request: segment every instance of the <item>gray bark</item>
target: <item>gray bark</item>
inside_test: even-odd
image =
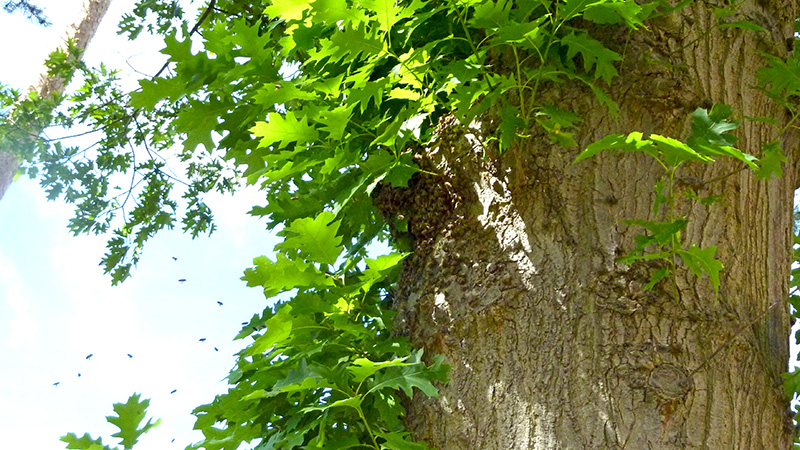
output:
[[[725,267],[718,297],[708,281],[679,270],[676,286],[668,279],[651,292],[642,292],[653,268],[645,264],[624,266],[615,261],[634,247],[633,238],[641,230],[622,224],[622,219],[651,218],[653,185],[661,169],[644,155],[605,155],[573,165],[578,150],[556,147],[544,136],[534,136],[504,154],[484,153],[477,137],[444,122],[440,144],[421,153],[420,165],[439,176],[420,175],[407,190],[381,190],[375,199],[388,214],[402,213],[408,218],[416,249],[406,264],[395,298],[402,331],[429,354],[442,353],[452,365],[451,380],[434,400],[416,396],[408,405],[408,423],[416,436],[440,450],[671,449],[790,449],[793,431],[788,402],[782,394],[780,373],[787,371],[789,320],[786,302],[791,255],[792,200],[798,177],[790,169],[779,179],[760,181],[739,165],[725,160],[706,166],[691,166],[681,175],[701,196],[722,195],[721,203],[707,207],[684,200],[676,206],[691,222],[683,237],[686,245],[719,246],[717,254]],[[612,93],[622,108],[617,122],[582,89],[573,86],[552,92],[553,99],[583,114],[581,148],[608,134],[641,131],[686,138],[689,115],[695,108],[717,102],[730,104],[739,115],[785,118],[783,111],[755,89],[755,71],[763,63],[757,51],[785,52],[784,40],[792,36],[799,6],[794,2],[745,2],[741,8],[771,32],[763,34],[727,29],[701,34],[714,24],[713,7],[700,0],[675,17],[663,19],[633,34]],[[738,148],[758,156],[761,143],[776,139],[775,129],[747,121],[738,129]],[[789,169],[797,164],[797,137],[783,136]],[[621,46],[628,35],[615,36]]]
[[[17,156],[7,151],[0,150],[0,199],[2,199],[6,190],[12,181],[18,167],[18,160]]]
[[[83,50],[87,48],[108,8],[111,0],[84,0],[84,7],[85,15],[78,24],[72,25],[71,37],[75,40],[77,48]],[[19,166],[19,158],[9,149],[0,149],[0,200],[2,199]],[[56,77],[43,76],[35,89],[42,98],[49,98],[58,93],[62,93],[65,88],[63,79]]]

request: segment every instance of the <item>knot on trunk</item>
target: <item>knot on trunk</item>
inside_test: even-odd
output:
[[[648,386],[661,398],[665,400],[674,400],[683,398],[688,394],[693,386],[692,378],[686,369],[669,363],[664,363],[654,368],[650,375]]]

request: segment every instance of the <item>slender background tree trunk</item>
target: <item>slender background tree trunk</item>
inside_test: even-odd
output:
[[[7,151],[0,151],[0,200],[4,195],[6,190],[12,181],[18,167],[18,159],[16,155]]]
[[[655,267],[640,263],[629,267],[614,262],[634,248],[633,239],[641,230],[621,223],[625,219],[656,219],[652,214],[653,186],[661,167],[643,155],[607,154],[573,165],[578,150],[555,147],[543,136],[532,136],[518,147],[498,156],[479,147],[481,138],[456,134],[420,155],[421,166],[441,176],[419,176],[408,190],[381,191],[377,199],[387,211],[408,216],[416,250],[406,264],[396,297],[401,330],[430,354],[443,353],[454,368],[438,399],[416,398],[409,403],[408,421],[416,436],[440,450],[469,449],[790,449],[793,431],[789,405],[782,392],[780,374],[787,369],[789,318],[786,302],[791,251],[792,200],[797,176],[786,172],[782,178],[758,182],[752,173],[729,161],[689,166],[680,173],[678,191],[691,187],[701,196],[722,195],[720,203],[707,207],[682,199],[675,212],[691,220],[682,236],[686,245],[719,246],[718,255],[725,267],[718,297],[707,278],[699,280],[679,268],[676,284],[667,279],[650,292],[642,291]],[[613,120],[604,108],[591,101],[591,93],[571,85],[549,93],[553,100],[582,114],[581,148],[608,134],[637,131],[686,138],[692,110],[717,102],[731,104],[738,115],[784,118],[784,111],[754,89],[756,69],[764,64],[758,51],[785,54],[785,40],[793,35],[798,5],[794,2],[744,2],[741,10],[769,33],[725,29],[703,34],[715,24],[713,6],[700,0],[678,14],[649,24],[628,38],[625,30],[617,36],[602,35],[626,55],[611,93],[621,106],[620,121]],[[761,144],[777,138],[775,128],[745,121],[737,132],[739,149],[758,155]],[[790,168],[797,162],[797,138],[783,136]]]
[[[75,40],[77,48],[83,50],[87,48],[108,8],[112,0],[84,0],[84,6],[85,15],[79,23],[72,26],[70,37]],[[17,155],[13,154],[13,149],[0,149],[0,200],[4,196],[5,192],[12,181],[18,167],[19,161]],[[62,93],[65,88],[63,80],[58,77],[52,77],[42,76],[39,85],[35,88],[41,97],[49,98],[58,93]]]

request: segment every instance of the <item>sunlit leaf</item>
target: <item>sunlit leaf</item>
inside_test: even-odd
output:
[[[107,421],[117,427],[119,431],[111,436],[121,438],[121,445],[127,449],[131,448],[137,443],[140,436],[159,424],[160,420],[155,421],[149,420],[140,428],[140,424],[146,415],[146,410],[149,405],[149,399],[139,401],[141,394],[133,394],[126,403],[114,403],[113,408],[117,416],[106,416]]]

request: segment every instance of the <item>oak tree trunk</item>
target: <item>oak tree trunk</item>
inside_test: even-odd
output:
[[[761,181],[732,161],[686,167],[680,174],[679,191],[692,187],[700,196],[721,195],[721,202],[708,207],[682,199],[676,211],[691,221],[682,236],[685,245],[720,246],[717,255],[725,267],[718,296],[707,278],[698,279],[680,267],[675,282],[666,279],[650,292],[642,291],[654,268],[645,264],[623,265],[615,261],[634,249],[633,238],[642,230],[621,223],[625,219],[660,219],[652,216],[653,186],[662,169],[645,155],[606,154],[573,165],[578,149],[564,149],[535,134],[501,156],[480,146],[481,139],[444,120],[440,144],[421,152],[420,165],[440,175],[416,177],[408,190],[379,193],[387,213],[407,216],[416,249],[407,262],[394,300],[400,311],[400,329],[429,354],[442,353],[452,366],[450,383],[442,387],[439,399],[416,398],[409,402],[407,419],[414,434],[439,450],[472,449],[790,449],[793,430],[789,405],[782,392],[780,374],[787,369],[790,318],[786,302],[790,268],[793,191],[796,186],[797,136],[781,136],[788,161],[783,178]],[[758,33],[728,28],[708,31],[715,23],[713,4],[698,0],[678,14],[649,23],[647,29],[602,38],[625,54],[619,77],[610,90],[622,111],[616,121],[579,86],[552,88],[551,100],[577,111],[583,118],[580,149],[610,133],[644,132],[686,138],[691,111],[717,102],[730,104],[739,115],[785,118],[785,112],[756,89],[755,72],[764,63],[758,52],[786,55],[785,41],[793,35],[799,5],[790,1],[742,3],[742,12],[770,32]],[[777,138],[775,128],[746,121],[737,131],[739,149],[759,156],[761,144]],[[488,117],[481,126],[488,131],[493,125]]]
[[[69,37],[75,40],[75,47],[83,51],[87,48],[108,8],[112,0],[84,0],[84,7],[85,15],[78,24],[72,25]],[[13,149],[0,149],[0,199],[2,199],[6,190],[12,181],[19,165],[19,160]],[[50,98],[54,95],[63,92],[65,88],[64,81],[58,77],[42,76],[39,85],[35,89],[42,98]],[[36,136],[42,130],[31,130],[31,135]]]

